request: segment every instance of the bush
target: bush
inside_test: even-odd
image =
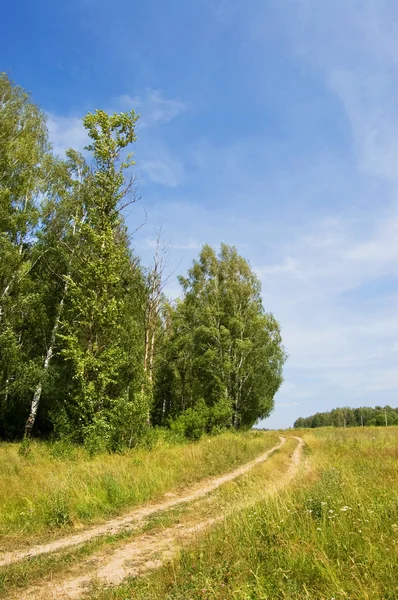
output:
[[[111,425],[100,417],[95,419],[92,423],[84,428],[84,446],[90,457],[94,456],[96,454],[102,453],[110,450],[113,434],[113,429]]]
[[[72,460],[76,458],[77,450],[76,446],[68,439],[66,438],[64,439],[56,440],[50,443],[49,448],[49,452],[52,457],[58,460]]]
[[[109,421],[113,432],[111,437],[110,450],[121,450],[124,445],[130,448],[138,446],[147,433],[148,427],[148,418],[150,406],[150,397],[143,391],[136,392],[131,400],[123,397],[113,402],[112,408],[109,412]]]
[[[231,427],[233,411],[230,399],[225,397],[220,400],[216,402],[209,412],[209,417],[207,426],[208,432],[214,434],[225,430]]]
[[[170,426],[171,430],[182,433],[190,440],[199,440],[201,436],[205,433],[208,424],[209,416],[209,409],[202,398],[195,404],[195,408],[188,408],[180,415],[177,418],[170,422]]]

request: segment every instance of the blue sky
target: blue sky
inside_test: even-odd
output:
[[[297,417],[345,405],[398,404],[398,3],[392,0],[182,0],[134,2],[125,0],[74,0],[59,2],[22,0],[2,7],[1,67],[30,92],[47,113],[54,148],[61,153],[69,146],[82,148],[86,142],[80,119],[88,110],[137,110],[141,116],[136,147],[137,184],[142,200],[130,210],[127,219],[131,232],[147,218],[146,224],[134,236],[134,247],[148,265],[152,259],[155,231],[162,223],[166,240],[170,240],[170,271],[184,272],[204,242],[217,246],[222,241],[236,245],[262,279],[264,304],[280,321],[289,358],[285,371],[285,383],[278,394],[274,414],[262,424],[267,427],[289,427]],[[171,298],[180,294],[174,277],[167,288]]]

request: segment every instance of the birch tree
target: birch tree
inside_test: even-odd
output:
[[[229,419],[229,425],[236,428],[252,426],[258,419],[267,417],[273,408],[274,396],[282,381],[282,369],[285,357],[278,323],[271,314],[265,313],[261,299],[261,285],[246,260],[239,255],[235,248],[222,244],[218,256],[210,246],[205,245],[185,278],[181,276],[180,281],[183,288],[183,299],[176,307],[172,317],[172,334],[163,368],[162,393],[168,397],[172,415],[193,407],[203,400],[210,410],[209,419],[213,413]]]
[[[39,218],[39,200],[45,184],[45,171],[43,167],[49,151],[44,115],[24,90],[13,83],[3,72],[0,76],[0,276],[0,405],[1,421],[8,424],[8,434],[12,435],[18,422],[18,416],[24,412],[24,405],[21,397],[29,386],[34,374],[34,366],[30,361],[28,332],[26,323],[31,317],[35,294],[32,288],[31,274],[37,259],[33,257],[32,249]]]
[[[129,176],[129,171],[134,162],[131,154],[125,154],[126,150],[135,139],[135,125],[137,118],[134,112],[109,115],[101,110],[86,116],[84,122],[92,142],[87,148],[93,155],[93,165],[88,181],[86,217],[80,228],[79,234],[78,251],[73,258],[73,275],[68,277],[68,304],[63,313],[59,337],[62,341],[62,356],[70,365],[73,371],[74,389],[65,408],[76,429],[83,438],[96,428],[103,428],[102,436],[112,435],[110,423],[117,411],[129,406],[131,389],[126,378],[132,356],[131,345],[135,343],[134,334],[129,341],[129,335],[135,326],[134,317],[129,310],[131,278],[131,255],[129,251],[121,211],[124,204],[128,203],[133,181]]]
[[[57,336],[68,291],[70,278],[73,277],[72,269],[73,255],[79,252],[80,229],[86,218],[86,204],[88,191],[86,183],[89,171],[84,159],[79,153],[69,149],[66,161],[52,159],[47,167],[49,174],[49,180],[42,208],[42,220],[37,242],[33,254],[38,256],[37,262],[38,266],[32,273],[39,292],[38,297],[46,309],[41,319],[45,326],[44,344],[41,360],[43,361],[34,390],[28,417],[25,426],[25,435],[30,436],[36,420],[43,389],[43,382],[46,378],[52,360],[57,348]],[[37,347],[41,347],[40,341],[36,340]]]

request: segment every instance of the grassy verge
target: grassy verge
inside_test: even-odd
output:
[[[25,588],[31,585],[37,585],[48,580],[57,581],[60,577],[75,576],[86,572],[95,559],[95,555],[105,549],[108,554],[122,545],[143,533],[155,535],[157,532],[180,523],[192,525],[215,515],[224,514],[243,506],[254,502],[263,496],[278,475],[285,473],[292,453],[297,443],[292,439],[288,439],[287,443],[267,461],[258,465],[248,473],[223,485],[213,492],[193,502],[151,515],[148,520],[131,530],[122,532],[116,535],[109,535],[98,538],[81,546],[50,555],[29,558],[13,565],[0,569],[0,597],[22,596]]]
[[[122,455],[100,455],[90,459],[82,449],[76,448],[67,453],[56,453],[53,446],[42,443],[34,443],[31,451],[26,457],[18,455],[18,446],[14,444],[0,444],[0,550],[9,550],[18,545],[68,532],[73,528],[107,518],[146,501],[158,498],[166,492],[185,486],[209,476],[220,474],[248,461],[276,444],[278,440],[276,433],[248,432],[240,434],[227,433],[213,438],[206,438],[196,443],[173,446],[162,444],[151,450],[133,450]]]
[[[97,600],[121,599],[138,600],[163,599],[172,600],[201,599],[228,600],[232,598],[240,600],[309,599],[397,600],[398,593],[398,429],[359,429],[303,431],[310,466],[302,480],[279,494],[233,516],[182,553],[179,559],[142,579],[134,579],[124,586],[89,595]]]

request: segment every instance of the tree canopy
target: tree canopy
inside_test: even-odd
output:
[[[69,149],[64,158],[54,156],[48,138],[45,116],[26,92],[1,73],[0,86],[0,437],[11,440],[33,435],[65,437],[93,449],[101,446],[109,450],[136,443],[154,426],[165,426],[192,438],[222,429],[249,427],[272,412],[274,395],[281,384],[285,358],[279,326],[273,315],[263,309],[260,283],[247,261],[234,248],[223,243],[218,253],[206,244],[186,275],[179,277],[183,296],[176,304],[170,303],[163,292],[163,267],[157,258],[153,266],[144,267],[133,251],[124,219],[124,208],[135,199],[133,145],[136,141],[135,129],[138,117],[134,111],[110,115],[99,109],[82,119],[90,140],[84,155]]]
[[[340,408],[336,408],[328,412],[317,413],[311,416],[304,418],[298,418],[294,424],[294,428],[314,428],[327,426],[342,427],[398,425],[398,408],[376,406],[375,408],[367,407],[352,408],[346,407]]]

